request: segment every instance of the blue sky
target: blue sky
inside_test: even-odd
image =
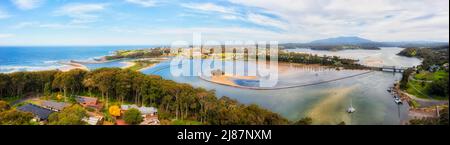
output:
[[[193,0],[52,0],[0,0],[0,45],[130,45],[169,44],[174,41],[183,40],[188,41],[192,40],[192,32],[201,33],[203,40],[215,40],[219,41],[236,40],[245,41],[250,40],[259,41],[306,42],[317,39],[341,36],[358,36],[378,41],[449,41],[449,5],[447,0],[308,0]]]

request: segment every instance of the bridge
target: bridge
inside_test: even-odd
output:
[[[408,70],[408,67],[404,67],[390,66],[383,66],[381,67],[369,67],[372,68],[374,70],[382,71],[387,72],[399,73],[403,73],[407,68]]]

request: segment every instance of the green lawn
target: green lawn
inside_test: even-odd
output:
[[[197,121],[185,120],[173,120],[171,123],[171,125],[202,125],[202,123]]]
[[[432,95],[428,92],[428,88],[430,85],[430,83],[428,82],[422,82],[411,80],[408,83],[408,89],[406,90],[407,92],[420,98],[426,99],[430,99],[430,97],[437,100],[448,100],[448,97],[444,97],[440,96]],[[433,73],[425,71],[424,71],[417,74],[413,77],[418,80],[429,81],[433,81],[438,80],[444,77],[448,76],[448,73],[444,71],[438,71]]]
[[[418,80],[438,80],[448,75],[448,73],[442,70],[432,73],[427,71],[420,72],[420,73],[415,75],[414,78]]]
[[[137,71],[144,68],[148,67],[159,62],[154,61],[134,61],[135,65],[132,66],[126,69],[129,69],[133,71]]]

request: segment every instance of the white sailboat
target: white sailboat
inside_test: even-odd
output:
[[[351,98],[351,103],[349,108],[347,109],[347,113],[353,113],[357,110],[352,106],[352,100]]]

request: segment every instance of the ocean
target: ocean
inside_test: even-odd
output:
[[[56,69],[64,67],[65,66],[57,62],[66,62],[71,60],[84,61],[92,60],[103,56],[112,54],[115,50],[124,50],[155,47],[153,46],[54,46],[44,47],[46,46],[31,47],[19,46],[21,47],[4,46],[0,46],[0,73],[8,73],[20,71],[34,71]]]

